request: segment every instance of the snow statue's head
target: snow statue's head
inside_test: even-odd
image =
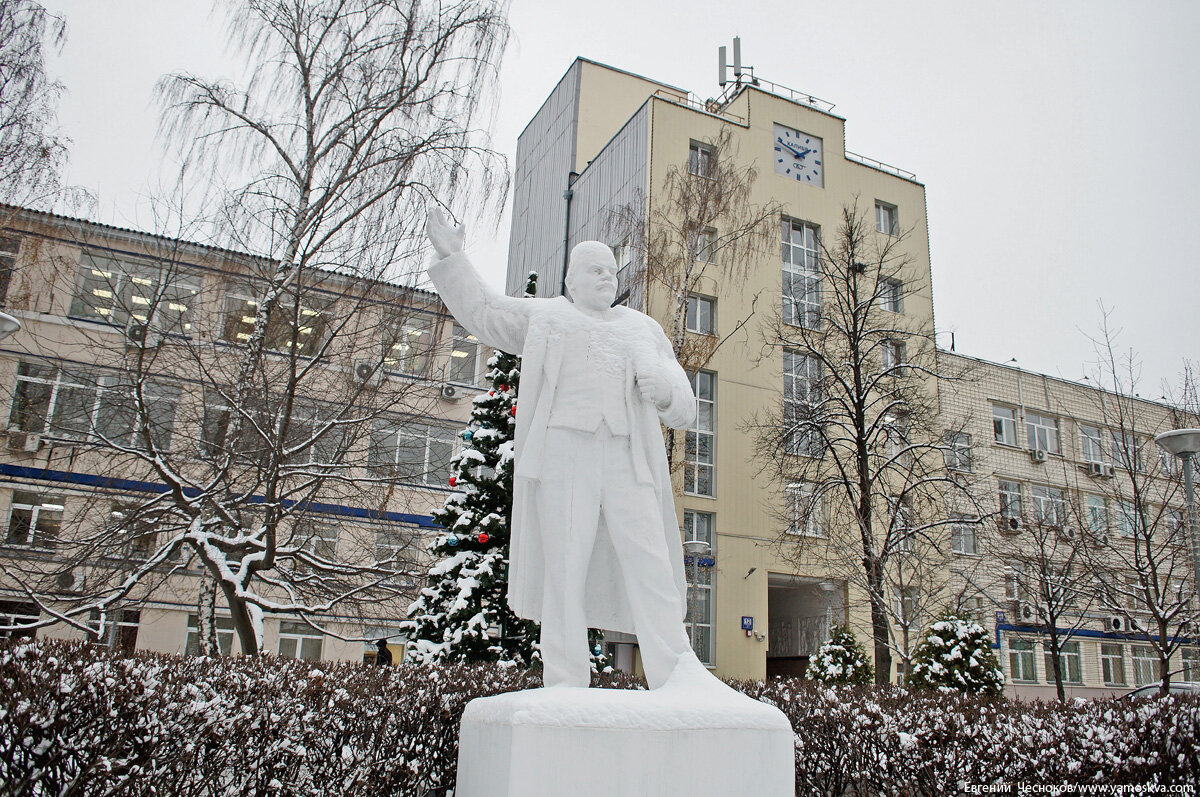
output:
[[[584,308],[592,310],[603,310],[611,307],[616,296],[617,286],[617,264],[611,249],[605,244],[595,241],[585,241],[576,245],[571,251],[566,279],[566,285],[572,301]]]

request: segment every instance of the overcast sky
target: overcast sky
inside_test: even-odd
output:
[[[501,74],[502,99],[494,146],[512,158],[519,133],[576,55],[583,56],[693,91],[702,98],[717,94],[717,47],[741,35],[744,60],[759,76],[836,103],[835,112],[846,118],[847,148],[913,172],[926,185],[937,327],[944,347],[953,331],[958,352],[1074,379],[1095,359],[1089,336],[1098,328],[1101,301],[1110,309],[1122,343],[1144,361],[1142,396],[1158,397],[1163,379],[1174,381],[1185,358],[1196,359],[1200,330],[1200,272],[1195,242],[1200,213],[1200,102],[1200,2],[1174,2],[854,2],[599,2],[513,0],[513,34]],[[70,25],[66,47],[50,68],[69,90],[60,107],[60,123],[73,141],[69,179],[96,194],[95,221],[153,230],[146,197],[171,176],[162,173],[152,86],[164,72],[187,71],[210,77],[231,76],[237,71],[224,45],[223,19],[198,0],[45,0]],[[507,214],[497,233],[475,229],[470,249],[493,284],[503,288],[508,234]]]

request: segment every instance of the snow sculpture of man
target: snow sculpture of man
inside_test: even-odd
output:
[[[686,599],[681,542],[659,421],[678,429],[691,424],[697,410],[691,387],[659,324],[643,313],[613,304],[617,288],[616,261],[608,246],[594,241],[579,243],[571,252],[566,281],[571,298],[517,299],[489,290],[463,253],[463,229],[449,226],[437,210],[430,213],[426,231],[437,255],[427,271],[456,320],[488,346],[524,355],[515,436],[515,466],[508,602],[517,615],[540,622],[545,685],[587,687],[591,681],[586,629],[590,626],[636,634],[649,686],[707,680],[707,672],[694,655],[683,627]]]

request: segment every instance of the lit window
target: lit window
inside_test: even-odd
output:
[[[1057,418],[1027,410],[1025,414],[1025,422],[1027,434],[1027,444],[1029,449],[1037,451],[1044,451],[1056,454],[1060,453],[1058,438]]]
[[[323,635],[304,622],[280,621],[278,654],[282,658],[296,658],[311,661],[321,660],[323,642]]]
[[[436,342],[436,316],[413,312],[408,312],[407,317],[391,319],[385,323],[385,330],[383,342],[383,367],[411,375],[427,376]]]
[[[710,178],[715,176],[715,148],[711,145],[691,140],[689,147],[688,169],[690,174]]]
[[[18,546],[49,550],[56,546],[61,528],[64,508],[62,497],[23,491],[13,491],[5,541],[6,545]]]
[[[694,426],[685,431],[684,491],[691,494],[709,496],[714,495],[715,441],[715,374],[708,372],[698,372],[691,379],[693,391],[697,401],[697,416]]]
[[[820,260],[818,232],[815,226],[803,222],[784,218],[782,224],[782,254],[783,270],[782,274],[783,320],[785,324],[814,329],[819,328],[822,306]]]
[[[890,235],[896,235],[898,230],[897,223],[897,209],[895,205],[876,200],[875,204],[876,216],[876,229],[878,232]]]
[[[903,313],[903,284],[900,280],[883,278],[880,282],[879,295],[879,304],[883,310],[894,313]]]
[[[994,438],[997,443],[1008,445],[1016,445],[1016,414],[1014,409],[1007,407],[994,405],[992,409],[994,433]]]
[[[455,383],[472,385],[476,384],[483,375],[481,367],[481,359],[483,348],[478,339],[464,328],[456,323],[453,326],[453,334],[447,380]]]
[[[314,306],[289,304],[281,301],[275,305],[268,317],[263,334],[263,347],[269,351],[290,352],[294,350],[297,354],[307,356],[315,354],[324,342],[328,315],[324,309]],[[246,345],[252,337],[259,308],[259,300],[245,291],[226,294],[224,306],[224,318],[220,336],[223,341],[233,344]]]
[[[713,334],[715,327],[715,300],[693,294],[687,298],[686,313],[686,327],[687,331],[703,334]]]
[[[127,262],[85,252],[80,264],[76,289],[69,312],[69,316],[124,326],[133,323],[146,324],[166,332],[185,333],[191,329],[191,317],[199,287],[199,279],[193,275],[181,274],[173,264],[151,264]]]

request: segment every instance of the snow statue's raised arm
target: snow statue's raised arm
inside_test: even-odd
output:
[[[484,282],[463,251],[464,231],[448,224],[440,211],[434,209],[428,214],[426,232],[436,254],[428,269],[428,274],[442,299],[456,320],[486,345],[517,354],[523,350],[528,323],[528,318],[532,303],[506,296],[492,289]]]

